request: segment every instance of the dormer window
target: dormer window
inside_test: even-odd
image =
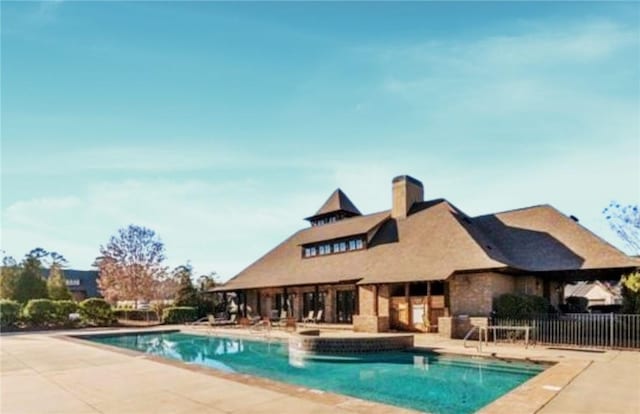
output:
[[[363,236],[356,237],[335,241],[332,243],[321,242],[310,246],[303,247],[303,257],[307,258],[317,256],[322,256],[342,253],[350,251],[360,250],[365,248],[365,242]]]

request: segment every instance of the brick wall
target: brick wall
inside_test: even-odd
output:
[[[484,316],[489,315],[492,310],[493,303],[493,299],[498,296],[505,293],[513,293],[516,287],[514,276],[488,272],[486,273],[456,274],[449,279],[450,308],[451,316],[459,315]]]
[[[389,329],[389,317],[378,316],[364,315],[353,315],[353,330],[356,332],[387,332]]]

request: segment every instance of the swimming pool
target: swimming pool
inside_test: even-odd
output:
[[[306,359],[292,351],[290,355],[287,343],[173,332],[98,336],[87,337],[91,341],[208,367],[226,372],[233,372],[257,376],[297,385],[432,413],[471,413],[498,398],[544,370],[544,366],[531,363],[493,360],[410,351]]]

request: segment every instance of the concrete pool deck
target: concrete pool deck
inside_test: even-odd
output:
[[[135,353],[117,352],[102,347],[66,340],[60,336],[86,333],[79,331],[5,335],[0,336],[0,413],[34,413],[249,413],[406,413],[411,411],[327,393],[318,393],[298,387],[273,382],[268,385],[249,376],[242,376],[242,382],[219,375],[211,375],[208,368],[199,369],[179,363],[162,362]],[[640,413],[640,353],[629,351],[610,351],[598,353],[500,345],[484,348],[482,354],[511,358],[560,361],[556,365],[483,409],[487,413]],[[475,348],[464,348],[462,341],[447,340],[434,335],[415,335],[415,345],[441,352],[478,354]],[[247,330],[225,329],[217,331],[237,335],[251,335]],[[179,326],[182,331],[208,332],[208,329]],[[286,338],[290,334],[275,330],[271,336]],[[126,332],[125,328],[104,331]]]

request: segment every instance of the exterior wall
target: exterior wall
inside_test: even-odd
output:
[[[486,316],[491,313],[493,306],[493,299],[505,293],[514,293],[516,290],[516,281],[514,276],[491,272],[485,273],[457,274],[449,278],[450,311],[452,316],[462,315],[481,316]]]
[[[516,284],[515,289],[515,293],[542,296],[543,294],[543,282],[541,278],[533,276],[527,275],[519,275],[515,278]]]
[[[390,305],[390,298],[389,285],[378,285],[378,294],[377,298],[378,302],[378,315],[382,317],[389,317]]]
[[[374,295],[374,286],[370,285],[364,286],[358,286],[358,296],[359,305],[358,314],[362,316],[376,316],[374,310],[375,302],[377,299]]]

